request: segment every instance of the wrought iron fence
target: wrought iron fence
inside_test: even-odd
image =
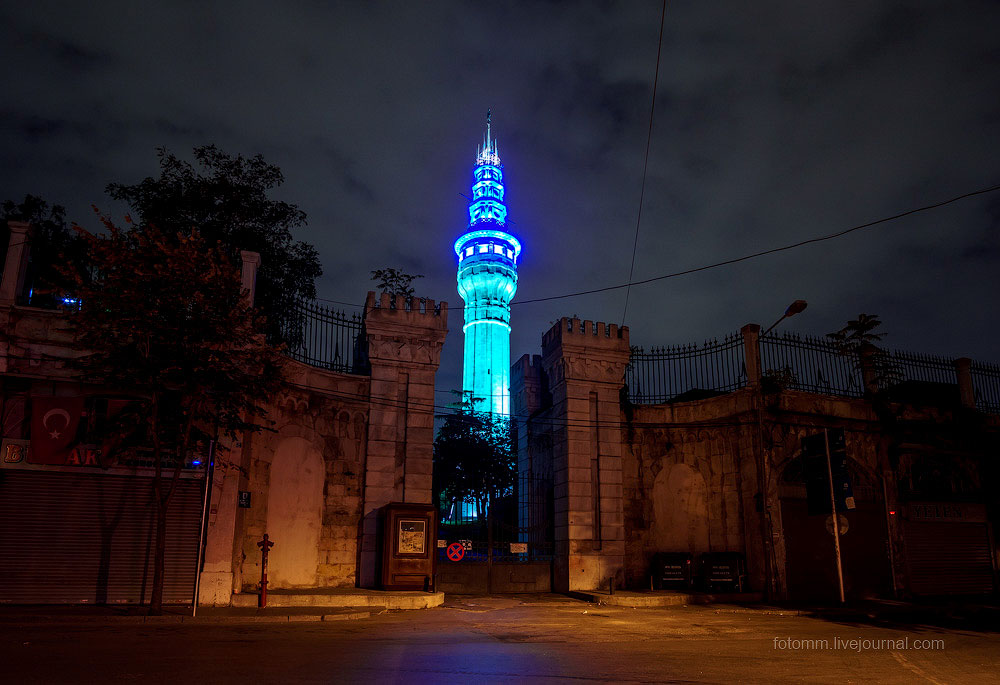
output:
[[[723,393],[732,391],[745,385],[746,379],[743,339],[741,332],[725,336],[722,340],[715,339],[700,345],[695,344],[653,348],[648,351],[638,348],[633,349],[625,373],[625,382],[628,388],[630,401],[636,404],[656,404],[702,398],[703,393]]]
[[[957,383],[955,363],[952,359],[923,354],[896,351],[888,355],[897,380],[913,380],[925,382],[953,384]]]
[[[772,381],[783,387],[817,393],[861,397],[865,391],[859,366],[853,358],[844,355],[839,348],[830,341],[821,338],[793,333],[779,333],[760,337],[759,342],[762,375],[765,382]]]
[[[972,362],[971,367],[972,383],[977,408],[984,412],[993,413],[1000,413],[1000,365],[980,362]]]
[[[344,373],[365,374],[369,373],[363,318],[360,314],[347,314],[313,301],[295,300],[290,304],[289,313],[282,324],[280,341],[287,345],[286,354],[295,360],[317,367]]]

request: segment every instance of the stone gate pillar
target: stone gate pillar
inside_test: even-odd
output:
[[[365,325],[371,369],[371,381],[363,512],[363,530],[360,569],[361,587],[374,587],[376,583],[378,509],[389,502],[432,503],[432,467],[434,428],[434,382],[440,359],[440,352],[447,333],[447,303],[441,302],[436,308],[434,301],[412,298],[408,304],[405,298],[384,293],[376,300],[375,293],[369,292],[366,300]]]
[[[624,555],[624,525],[622,499],[622,440],[620,397],[625,367],[629,357],[628,327],[563,318],[543,338],[543,366],[548,377],[552,400],[552,442],[555,531],[555,560],[553,590],[558,591],[589,590],[607,587],[612,577],[619,586],[623,579]]]

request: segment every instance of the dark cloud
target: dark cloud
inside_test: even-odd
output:
[[[0,173],[4,198],[36,193],[67,206],[71,218],[90,221],[89,203],[120,212],[102,193],[108,181],[133,182],[155,172],[155,146],[181,152],[208,142],[244,154],[261,153],[286,173],[281,198],[299,204],[310,217],[300,237],[317,245],[325,266],[320,295],[361,303],[371,269],[391,265],[427,275],[420,290],[455,305],[453,241],[465,228],[472,157],[490,107],[506,167],[511,225],[525,245],[518,296],[525,299],[625,282],[631,258],[657,39],[659,2],[479,3],[103,3],[33,2],[7,8],[0,26],[5,102],[0,120],[6,163]],[[1000,181],[1000,62],[995,34],[1000,8],[995,2],[775,2],[668,3],[656,112],[635,278],[675,271],[834,231]],[[878,312],[887,323],[891,345],[927,352],[995,359],[996,316],[981,300],[1000,287],[996,200],[978,198],[821,245],[632,289],[628,319],[636,344],[667,344],[720,336],[750,321],[769,324],[792,298],[809,299],[809,310],[786,325],[823,334],[861,311]],[[513,355],[537,351],[542,331],[560,315],[620,321],[625,293],[618,291],[577,299],[514,306]],[[456,311],[440,377],[441,389],[460,384],[461,318]]]

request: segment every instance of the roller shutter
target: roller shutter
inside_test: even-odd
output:
[[[0,477],[0,603],[137,603],[149,601],[153,574],[155,509],[152,499],[152,478],[146,477],[53,471],[2,469]],[[184,478],[179,482],[168,510],[164,592],[164,603],[190,603],[196,570],[203,480]]]
[[[914,594],[926,595],[988,594],[994,591],[993,571],[988,528],[986,523],[945,523],[920,521],[907,523],[905,534],[906,549],[909,566],[911,590]]]

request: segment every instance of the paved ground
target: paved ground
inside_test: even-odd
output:
[[[161,624],[0,622],[0,650],[4,682],[337,683],[482,683],[527,681],[541,683],[631,682],[804,682],[973,683],[1000,682],[1000,633],[992,621],[975,620],[944,611],[926,617],[842,612],[825,618],[727,606],[707,606],[646,609],[599,606],[559,596],[450,597],[444,606],[420,611],[392,611],[353,621],[252,625]],[[854,645],[849,640],[868,640],[874,643]],[[917,640],[941,641],[918,645]]]

